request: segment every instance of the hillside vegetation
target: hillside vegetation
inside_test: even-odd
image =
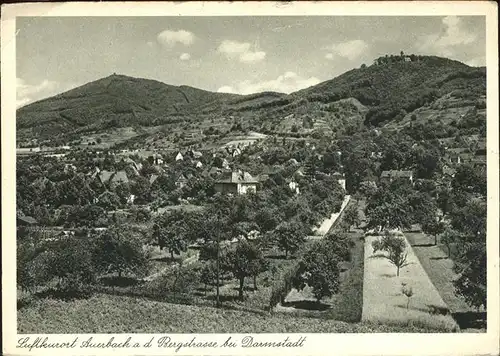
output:
[[[388,127],[399,129],[409,125],[411,120],[418,122],[445,118],[444,125],[454,122],[458,125],[461,118],[474,108],[485,109],[484,101],[486,89],[486,69],[470,67],[462,63],[444,58],[412,55],[410,61],[405,61],[403,56],[387,56],[376,59],[374,64],[349,71],[335,78],[288,95],[274,92],[268,92],[246,95],[215,93],[185,86],[176,87],[152,80],[134,78],[115,74],[52,97],[28,105],[17,110],[18,139],[22,141],[34,138],[42,139],[108,132],[115,127],[139,127],[164,126],[165,131],[171,131],[182,122],[184,131],[212,126],[222,132],[227,132],[233,126],[269,134],[289,134],[297,136],[305,136],[325,133],[352,134],[363,126]],[[480,127],[483,114],[474,112],[467,127]],[[440,116],[433,114],[444,108],[453,108]]]

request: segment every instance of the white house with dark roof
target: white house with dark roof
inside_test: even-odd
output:
[[[248,192],[253,191],[253,192],[257,191],[257,184],[259,183],[258,179],[254,178],[247,172],[238,171],[236,172],[228,172],[224,174],[220,179],[216,181],[215,186],[215,191],[222,193],[241,194],[245,194]]]

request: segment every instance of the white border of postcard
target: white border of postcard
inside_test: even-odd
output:
[[[396,2],[371,2],[301,2],[285,3],[281,2],[225,3],[192,2],[188,3],[159,2],[129,3],[41,3],[2,5],[1,30],[1,63],[2,195],[2,213],[3,355],[78,355],[82,354],[103,355],[113,354],[128,355],[238,355],[284,354],[325,355],[460,355],[499,354],[499,346],[499,222],[498,106],[498,46],[497,3],[483,1],[460,2]],[[157,338],[168,335],[150,334],[110,334],[80,335],[64,334],[38,335],[16,335],[16,287],[15,238],[16,234],[15,203],[15,134],[16,83],[15,60],[15,16],[133,16],[238,16],[261,15],[288,16],[341,15],[374,16],[391,15],[416,16],[477,15],[486,17],[487,41],[487,133],[488,213],[487,227],[488,251],[487,256],[488,310],[487,333],[476,334],[290,334],[290,338],[307,337],[301,348],[242,348],[240,344],[233,348],[214,347],[196,348],[183,347],[177,351],[173,348],[142,347],[153,337]],[[49,337],[51,342],[72,342],[77,336],[81,341],[93,336],[94,341],[107,341],[114,335],[116,342],[125,341],[130,335],[132,344],[138,343],[139,348],[100,349],[62,348],[39,348],[31,350],[16,348],[19,338],[26,337]],[[169,334],[174,342],[188,342],[195,336],[200,341],[223,343],[230,336],[235,340],[240,340],[247,335],[235,334]],[[259,341],[282,341],[287,335],[281,334],[258,334],[254,337]]]

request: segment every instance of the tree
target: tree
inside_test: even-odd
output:
[[[411,210],[410,214],[412,223],[422,223],[427,221],[436,220],[437,212],[437,207],[434,201],[430,195],[426,193],[415,191],[407,196],[407,203]]]
[[[132,185],[131,190],[134,195],[136,195],[136,198],[139,203],[146,203],[150,201],[150,184],[148,179],[144,177],[137,177],[134,184]]]
[[[305,239],[305,235],[303,226],[299,223],[295,221],[290,222],[284,222],[277,226],[273,233],[273,238],[277,246],[281,249],[285,251],[285,258],[288,258],[288,252],[295,253],[299,248],[304,243]]]
[[[403,284],[402,287],[402,294],[406,296],[407,298],[407,309],[409,309],[409,305],[411,297],[414,295],[413,289],[412,287],[405,284]]]
[[[244,279],[248,276],[255,276],[260,271],[264,269],[266,262],[260,250],[254,245],[244,240],[237,242],[236,247],[229,250],[226,256],[225,261],[226,266],[239,281],[239,299],[243,300]]]
[[[115,192],[118,197],[119,197],[121,204],[126,204],[128,199],[130,195],[130,187],[128,183],[122,183],[124,182],[117,184],[114,189]]]
[[[383,250],[389,254],[385,256],[397,269],[397,275],[398,277],[401,268],[407,265],[407,260],[406,243],[404,237],[399,237],[392,233],[387,232],[383,237],[381,241],[375,240],[372,242],[372,246],[375,252],[377,250]]]
[[[445,228],[445,226],[443,222],[435,220],[437,219],[435,218],[429,218],[422,223],[421,228],[422,226],[422,231],[426,234],[434,236],[434,245],[437,245],[437,235],[438,235],[444,232]]]
[[[316,242],[311,247],[303,256],[299,263],[299,267],[293,282],[294,287],[299,290],[303,290],[306,285],[310,286],[318,303],[324,297],[331,296],[338,292],[340,283],[339,278],[340,274],[338,266],[339,258],[331,249],[325,248],[324,242]]]
[[[454,209],[450,214],[451,226],[464,234],[464,238],[474,241],[486,241],[485,237],[486,235],[486,201],[475,199],[467,201],[466,205],[459,208]]]
[[[54,278],[58,279],[58,289],[65,294],[66,297],[81,296],[88,296],[90,293],[88,286],[94,282],[96,277],[96,271],[92,259],[92,249],[89,249],[90,242],[85,237],[75,239],[71,238],[64,238],[55,242],[46,250],[44,258],[47,268],[47,280]]]
[[[468,303],[472,306],[478,307],[482,306],[486,309],[486,203],[484,199],[471,199],[463,207],[454,209],[450,214],[452,228],[456,229],[459,234],[456,236],[457,240],[457,252],[453,259],[455,263],[454,268],[459,277],[454,283],[457,294],[463,296]]]
[[[364,181],[359,184],[359,192],[364,196],[369,199],[371,197],[375,194],[378,188],[377,187],[376,183],[373,181]]]
[[[459,233],[455,230],[450,227],[446,227],[440,236],[440,240],[442,244],[444,244],[447,248],[448,254],[447,258],[451,258],[451,247],[456,241],[460,239],[459,237]]]
[[[365,211],[368,221],[367,227],[371,228],[380,226],[382,229],[398,228],[403,229],[411,226],[413,219],[413,210],[411,205],[408,200],[413,191],[411,185],[407,182],[403,180],[396,180],[388,185],[383,185],[377,190],[375,194],[368,199]]]
[[[141,275],[145,273],[148,265],[148,255],[143,249],[143,242],[125,226],[112,226],[105,231],[97,235],[95,239],[94,254],[94,262],[100,272],[105,273],[113,273],[117,272],[120,278],[123,272],[129,273],[133,273]]]
[[[352,225],[357,225],[359,220],[357,204],[350,204],[345,210],[343,219],[346,223],[347,231],[349,232]]]
[[[97,204],[99,206],[106,210],[114,210],[118,208],[121,204],[121,203],[120,199],[118,195],[112,192],[108,191],[105,192],[99,196]]]
[[[158,218],[154,225],[153,232],[154,230],[154,236],[158,243],[160,249],[167,248],[171,255],[172,261],[174,258],[174,253],[179,255],[181,251],[186,251],[189,227],[189,223],[184,212],[181,210],[175,210],[166,212]]]
[[[468,304],[477,308],[482,306],[486,308],[487,297],[486,278],[486,244],[483,242],[472,242],[459,245],[460,251],[455,261],[454,271],[460,275],[454,282],[456,293],[464,297]]]
[[[19,287],[23,290],[33,291],[36,286],[48,281],[51,277],[47,277],[47,268],[49,264],[47,263],[44,252],[45,250],[41,244],[41,237],[38,231],[28,230],[21,239],[18,233],[17,240],[17,250],[16,248],[17,258],[16,260],[17,264],[16,272],[17,278],[16,280]]]
[[[437,149],[433,147],[427,147],[417,146],[412,153],[412,159],[416,173],[417,178],[425,178],[429,179],[433,177],[434,173],[440,170],[441,163],[440,162],[440,155]]]
[[[325,248],[329,250],[337,256],[344,261],[351,261],[351,249],[354,245],[354,241],[346,234],[332,233],[328,233],[324,239],[324,243]]]
[[[217,274],[217,270],[215,265],[211,260],[203,265],[200,276],[201,281],[204,283],[204,290],[206,296],[206,294],[208,285],[212,285],[216,283]]]

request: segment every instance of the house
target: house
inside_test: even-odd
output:
[[[455,176],[456,172],[456,170],[447,165],[443,165],[442,170],[442,174],[449,177],[453,178]]]
[[[296,178],[301,178],[305,176],[304,169],[301,167],[299,168],[293,173],[293,177]]]
[[[65,164],[64,171],[66,173],[72,172],[76,172],[77,169],[75,165],[71,164]]]
[[[99,179],[102,184],[105,185],[108,183],[112,185],[117,185],[123,183],[129,183],[129,180],[125,171],[122,170],[117,172],[103,170],[98,173]]]
[[[238,172],[228,172],[220,179],[216,181],[215,186],[215,191],[223,193],[240,194],[244,194],[250,191],[256,191],[257,189],[258,180],[250,175],[248,172],[236,171]]]
[[[135,200],[136,196],[132,194],[131,193],[127,199],[127,204],[133,204]]]
[[[196,159],[201,159],[199,158],[203,157],[203,155],[200,151],[196,151],[192,149],[187,152],[187,153],[191,158]]]
[[[33,226],[37,224],[37,222],[33,217],[27,216],[17,216],[17,226]]]
[[[155,165],[162,165],[164,162],[162,155],[157,153],[154,153],[152,156],[148,157],[148,161],[149,159],[151,163]]]
[[[34,147],[30,148],[16,148],[16,154],[28,154],[37,153],[41,151],[41,148],[39,147]]]
[[[111,171],[104,170],[102,171],[98,171],[96,170],[98,176],[101,183],[104,185],[108,183],[115,172]]]
[[[408,179],[412,184],[413,182],[413,175],[412,171],[391,170],[387,171],[383,171],[380,177],[380,181],[383,182],[389,182],[389,183],[397,179]]]
[[[140,176],[140,170],[142,169],[142,165],[141,163],[137,164],[135,161],[128,157],[127,157],[124,161],[127,165],[128,170],[131,174],[136,176]]]
[[[298,184],[299,183],[295,182],[296,181],[292,179],[292,180],[288,182],[288,186],[291,191],[298,195],[300,192]]]
[[[129,183],[129,180],[127,175],[125,171],[121,170],[121,171],[116,172],[111,179],[111,184],[118,184],[125,183]]]
[[[241,154],[241,149],[239,148],[234,148],[236,149],[232,150],[232,154],[231,152],[232,157],[235,157]]]
[[[199,169],[200,169],[204,166],[203,165],[200,161],[196,161],[195,163],[195,167]]]
[[[477,156],[481,156],[486,155],[486,142],[482,141],[479,141],[476,146],[475,155]]]
[[[221,171],[222,170],[216,167],[212,167],[209,169],[205,169],[202,174],[205,177],[211,176],[215,176],[219,174]]]
[[[175,182],[175,186],[178,188],[182,188],[187,184],[188,180],[184,174],[181,174],[177,179]]]
[[[152,174],[149,180],[150,185],[154,185],[153,184],[157,179],[159,176],[155,174]]]
[[[336,179],[339,184],[340,184],[345,191],[346,188],[346,182],[345,175],[338,172],[336,172],[331,176]]]
[[[371,158],[375,158],[379,159],[383,157],[383,153],[381,152],[376,152],[372,151],[370,155]]]
[[[175,161],[182,161],[184,159],[182,153],[181,155],[181,151],[180,153],[179,151],[175,158]]]
[[[224,169],[230,169],[229,163],[227,159],[223,158],[225,159],[222,159],[221,167]]]

